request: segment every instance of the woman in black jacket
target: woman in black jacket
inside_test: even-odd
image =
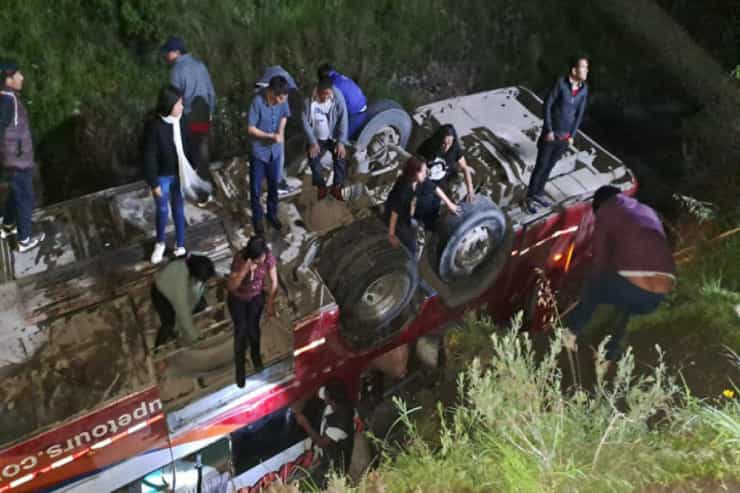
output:
[[[189,135],[186,127],[181,126],[181,118],[183,111],[182,93],[173,86],[167,86],[160,91],[157,108],[157,115],[149,124],[146,131],[144,158],[146,180],[152,192],[156,207],[156,242],[150,261],[155,264],[161,262],[165,249],[165,231],[171,207],[176,234],[176,247],[173,254],[177,257],[185,255],[185,227],[184,198],[197,199],[198,191],[210,193],[210,185],[199,178],[191,166],[188,154]]]

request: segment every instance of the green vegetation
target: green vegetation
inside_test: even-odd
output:
[[[490,337],[491,357],[477,358],[458,377],[458,405],[446,410],[439,404],[436,435],[422,434],[418,428],[429,419],[430,408],[414,414],[399,403],[408,440],[400,450],[387,450],[376,480],[367,479],[356,489],[335,485],[335,491],[375,492],[380,481],[388,492],[568,492],[641,491],[648,487],[683,484],[738,485],[740,466],[740,400],[734,396],[712,406],[693,397],[674,380],[661,357],[652,373],[637,375],[633,355],[629,350],[615,369],[608,370],[602,346],[595,364],[597,380],[593,389],[565,390],[558,355],[564,350],[560,333],[554,339],[550,350],[542,360],[536,356],[528,336],[520,334],[517,320],[505,334],[494,332]],[[478,340],[495,330],[490,321],[469,319],[459,330],[458,341]]]

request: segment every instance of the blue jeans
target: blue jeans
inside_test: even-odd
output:
[[[331,140],[318,141],[319,148],[319,152],[315,158],[309,158],[309,163],[312,173],[312,185],[320,187],[327,187],[322,173],[321,158],[326,151],[332,152],[334,173],[333,182],[333,186],[342,186],[346,173],[346,160],[338,158],[336,151],[336,143]]]
[[[367,120],[367,110],[360,113],[350,114],[348,118],[348,138],[352,140],[356,139],[357,135]]]
[[[262,221],[264,214],[260,199],[262,187],[262,181],[267,178],[268,185],[267,208],[267,216],[273,219],[277,219],[278,200],[278,185],[281,172],[281,161],[280,156],[271,155],[270,161],[264,161],[252,155],[250,161],[249,175],[250,179],[250,201],[252,213],[252,221],[255,226]]]
[[[589,322],[598,305],[602,304],[615,306],[621,312],[614,326],[612,337],[607,346],[607,350],[613,354],[619,351],[619,345],[624,335],[630,316],[650,313],[657,309],[666,295],[646,291],[636,286],[617,273],[602,273],[587,280],[582,290],[579,304],[566,318],[564,323],[574,334],[579,335]]]
[[[18,231],[17,239],[25,241],[31,236],[31,218],[34,205],[33,176],[33,169],[25,169],[23,170],[6,170],[9,180],[9,190],[3,214],[3,223],[8,226],[17,225]]]
[[[169,211],[171,207],[176,234],[176,247],[184,247],[185,243],[185,230],[186,224],[184,210],[184,201],[181,193],[179,179],[175,176],[158,176],[158,183],[161,190],[161,197],[155,197],[156,215],[156,242],[165,242],[165,229],[168,222]]]

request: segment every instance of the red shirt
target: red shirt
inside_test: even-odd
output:
[[[236,290],[230,290],[230,294],[243,301],[249,301],[255,296],[259,295],[263,291],[265,278],[269,272],[276,264],[276,259],[268,249],[265,261],[258,265],[251,277],[248,273]],[[238,273],[243,267],[246,261],[242,257],[240,253],[237,253],[232,262],[231,273]]]

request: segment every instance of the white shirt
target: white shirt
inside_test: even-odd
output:
[[[311,118],[312,118],[314,134],[318,140],[328,140],[331,136],[329,125],[329,119],[328,114],[332,106],[333,102],[331,98],[328,98],[323,104],[318,101],[313,101],[311,104]]]

